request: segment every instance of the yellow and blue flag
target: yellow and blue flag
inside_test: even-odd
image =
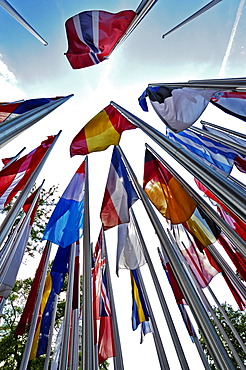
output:
[[[130,272],[132,288],[132,330],[136,330],[139,324],[141,323],[149,320],[149,315],[140,285],[136,270],[131,270]]]

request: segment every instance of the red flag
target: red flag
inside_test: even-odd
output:
[[[98,347],[98,356],[99,364],[100,364],[105,360],[111,357],[115,357],[115,351],[113,338],[112,317],[110,316],[104,316],[106,317],[101,317],[100,322],[99,336]]]
[[[49,136],[46,140],[41,143],[41,145],[25,156],[12,163],[9,167],[0,171],[0,209],[3,209],[13,198],[17,193],[23,189],[27,181],[42,159],[54,140],[56,136]]]

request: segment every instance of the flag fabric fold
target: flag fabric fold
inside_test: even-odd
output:
[[[240,91],[218,91],[213,95],[210,102],[223,111],[244,121],[246,121],[246,92]]]
[[[83,231],[84,209],[84,200],[85,166],[85,160],[83,162],[76,172],[62,196],[59,200],[51,216],[45,229],[43,239],[48,240],[64,248],[77,241],[82,237]]]
[[[56,136],[49,136],[46,140],[42,142],[40,146],[35,149],[25,156],[17,160],[10,165],[6,168],[0,171],[0,210],[7,206],[16,194],[23,189],[27,182],[29,178],[40,162],[49,148],[52,144]]]
[[[78,155],[84,155],[88,154],[92,152],[101,151],[107,149],[111,145],[118,145],[121,137],[122,132],[126,130],[134,129],[137,127],[132,124],[119,112],[112,105],[108,105],[87,123],[82,129],[75,137],[72,141],[70,148],[70,152],[71,156]]]
[[[132,289],[132,330],[136,330],[139,324],[149,320],[149,314],[146,305],[141,287],[139,281],[136,270],[130,270],[131,283]]]
[[[72,68],[77,69],[88,67],[99,63],[107,59],[115,46],[125,33],[136,14],[133,10],[127,10],[116,13],[111,13],[104,11],[93,10],[82,12],[68,19],[65,24],[68,42],[68,50],[65,54]]]
[[[136,191],[134,189],[132,184],[129,179],[126,168],[116,147],[115,147],[113,151],[107,182],[103,200],[100,215],[102,222],[104,230],[106,230],[110,228],[124,223],[128,223],[130,219],[129,213],[129,209],[134,203],[138,198]]]

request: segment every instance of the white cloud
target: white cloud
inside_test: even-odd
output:
[[[18,86],[18,82],[16,77],[13,72],[9,69],[8,65],[4,62],[4,58],[0,53],[0,101],[4,102],[17,100],[22,99],[23,99],[25,94],[24,93],[20,87]]]

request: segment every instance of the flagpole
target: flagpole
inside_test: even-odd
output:
[[[53,143],[52,143],[35,169],[28,179],[24,188],[21,192],[13,206],[5,218],[0,227],[0,246],[1,246],[14,222],[20,211],[27,197],[33,186],[47,159],[49,155],[60,135],[62,131],[59,131],[59,132],[54,139]]]
[[[152,309],[145,286],[142,276],[140,268],[139,267],[136,271],[139,280],[140,286],[143,292],[144,298],[150,317],[152,326],[153,326],[153,336],[159,361],[161,370],[166,370],[170,369],[163,345],[162,346],[162,341],[160,335]]]
[[[22,153],[26,148],[27,147],[23,147],[23,149],[22,149],[12,158],[10,160],[1,170],[2,172],[2,170],[7,168],[11,164],[19,158]]]
[[[211,354],[212,355],[218,370],[224,370],[229,369],[233,370],[232,364],[220,340],[198,295],[184,268],[179,259],[175,250],[169,240],[159,219],[153,209],[147,196],[142,188],[139,184],[137,179],[126,158],[120,147],[117,147],[122,157],[130,175],[142,201],[148,215],[159,239],[162,247],[165,251],[176,278],[179,283],[185,297],[185,299],[189,305],[201,331]]]
[[[89,203],[89,190],[88,167],[88,158],[86,155],[85,162],[85,184],[84,207],[84,225],[83,248],[83,301],[82,324],[82,365],[81,370],[89,370],[93,369],[94,344],[93,335],[93,327],[92,304],[92,293],[91,270],[92,265],[91,260],[90,233]]]
[[[0,0],[0,5],[13,17],[32,34],[45,46],[49,45],[48,44],[33,28],[33,27],[29,25],[26,21],[6,0]]]
[[[227,177],[232,181],[236,183],[237,185],[241,187],[245,190],[246,190],[246,185],[244,184],[234,177],[230,175]]]
[[[209,138],[226,146],[233,149],[238,152],[242,153],[242,154],[246,155],[246,151],[245,147],[239,144],[240,143],[233,142],[228,139],[223,138],[225,137],[220,137],[206,130],[203,130],[199,128],[192,126],[189,128],[191,131]]]
[[[41,281],[39,287],[37,298],[35,305],[35,307],[32,318],[27,340],[20,365],[19,370],[26,370],[28,365],[29,360],[33,341],[35,333],[38,316],[44,288],[48,266],[52,243],[48,240],[46,244],[48,248],[44,267]]]
[[[56,293],[53,306],[52,315],[51,321],[50,328],[48,336],[48,342],[47,347],[45,360],[43,370],[48,370],[49,368],[50,357],[52,341],[53,337],[54,327],[56,315],[57,310],[58,296]]]
[[[201,124],[206,126],[210,126],[214,128],[225,132],[239,137],[243,139],[246,139],[246,135],[242,133],[226,128],[223,127],[212,123],[206,122],[208,121],[201,120],[200,122]]]
[[[9,246],[9,250],[4,252],[4,256],[1,256],[0,263],[0,285],[2,284],[7,274],[13,259],[18,247],[22,237],[24,231],[30,219],[30,217],[36,204],[38,198],[42,189],[42,188],[44,181],[43,181],[37,192],[29,209],[23,222],[18,230],[18,234],[13,247],[13,243]]]
[[[50,113],[73,96],[73,94],[67,96],[48,103],[25,113],[20,116],[7,121],[0,124],[0,148],[2,147],[17,136],[22,132],[27,129]]]
[[[149,125],[114,102],[110,102],[115,108],[135,125],[140,128],[144,132],[162,148],[180,163],[210,190],[234,213],[246,223],[246,217],[245,210],[246,212],[245,192],[237,186],[233,184],[226,178],[219,173],[215,171],[200,159],[168,138],[160,132]]]
[[[237,91],[237,90],[242,92],[246,91],[246,81],[245,79],[240,82],[231,80],[230,79],[229,81],[224,83],[219,80],[217,83],[215,79],[213,83],[212,82],[210,83],[206,81],[195,81],[197,80],[185,82],[163,83],[151,83],[147,85],[150,87],[159,86],[174,87],[178,87],[182,88],[185,87],[194,88],[209,89],[228,90]]]
[[[62,341],[60,357],[59,366],[59,370],[66,370],[68,366],[68,361],[69,343],[70,325],[72,306],[73,289],[74,273],[75,258],[76,250],[76,243],[72,243],[70,247],[69,271],[68,280],[67,294],[66,299],[66,303],[64,317],[64,323],[62,337]]]
[[[152,154],[159,160],[184,188],[191,196],[202,208],[213,220],[222,230],[235,247],[239,250],[242,255],[246,258],[246,249],[245,251],[246,244],[243,240],[217,213],[194,189],[166,162],[158,153],[147,144],[145,144],[146,148],[151,151]]]
[[[162,38],[164,38],[169,34],[173,32],[197,17],[205,12],[215,5],[221,1],[222,0],[213,0],[203,7],[186,19],[170,30],[164,34],[163,33]]]
[[[106,243],[105,236],[104,232],[103,231],[104,248],[106,263],[105,270],[106,268],[106,276],[108,285],[109,293],[110,306],[112,315],[112,319],[113,335],[116,354],[117,355],[113,358],[114,362],[114,369],[120,370],[124,370],[123,356],[122,355],[121,344],[118,326],[118,324],[115,305],[113,292],[112,285],[111,276],[109,266],[108,256]]]

